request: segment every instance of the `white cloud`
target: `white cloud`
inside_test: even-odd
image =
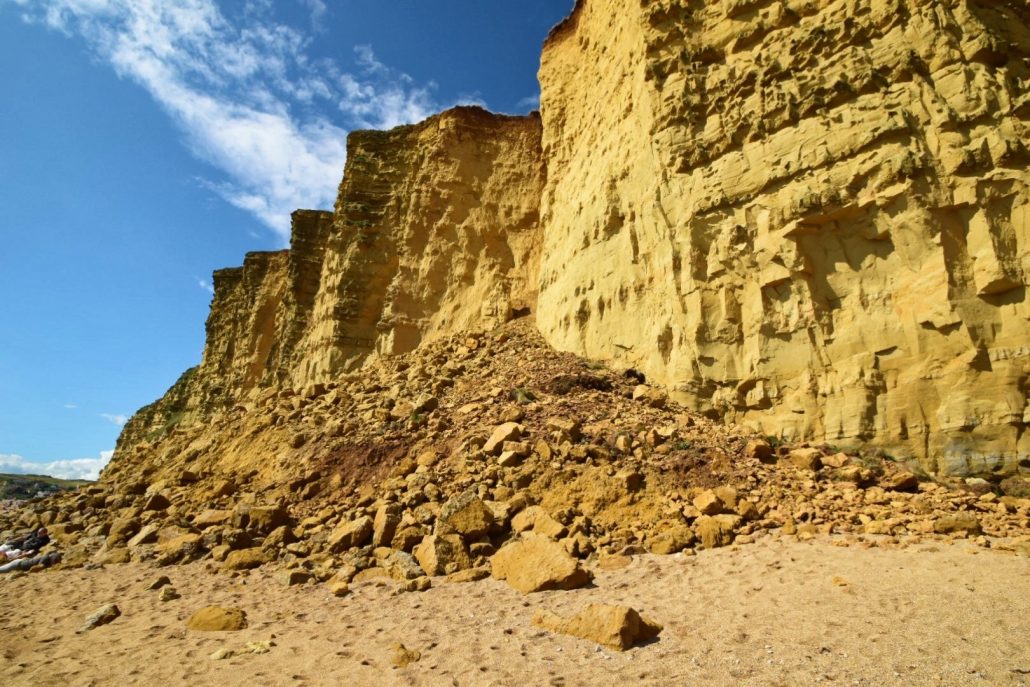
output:
[[[198,277],[194,277],[195,280],[198,286],[212,295],[214,294],[214,290],[213,286],[211,282],[205,279]]]
[[[72,403],[68,403],[63,406],[66,409],[71,409],[69,410],[77,409],[79,405]]]
[[[30,461],[16,454],[0,454],[0,472],[4,472],[16,474],[31,474],[46,475],[63,479],[76,479],[97,480],[100,470],[110,461],[114,450],[100,451],[100,458],[88,458],[42,462]]]
[[[101,413],[100,417],[120,427],[125,425],[129,418],[127,415],[121,414],[115,414]]]
[[[327,7],[324,0],[300,0],[301,4],[309,10],[312,28],[316,30],[320,30],[322,21],[327,12]]]
[[[332,61],[311,58],[306,51],[312,39],[302,31],[275,21],[270,1],[248,0],[235,15],[225,15],[214,0],[40,0],[31,4],[21,0],[0,0],[21,7],[25,19],[85,40],[91,51],[120,75],[141,85],[180,127],[191,153],[220,171],[223,177],[209,180],[207,186],[235,206],[254,215],[286,240],[290,226],[289,215],[295,208],[332,208],[346,154],[346,134],[352,128],[387,128],[420,120],[440,109],[433,96],[434,84],[417,85],[411,77],[380,62],[369,45],[355,48],[355,71],[348,71]],[[322,0],[299,0],[308,8],[313,23],[323,17],[327,8]]]
[[[538,110],[540,106],[540,94],[537,93],[520,99],[516,104],[516,108],[521,111]]]

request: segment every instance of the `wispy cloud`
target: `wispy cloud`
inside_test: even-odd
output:
[[[13,454],[0,454],[0,472],[4,472],[16,474],[32,474],[47,475],[63,479],[83,479],[94,480],[98,478],[100,470],[109,462],[113,454],[113,450],[100,452],[99,458],[86,458],[45,462],[37,462],[28,460],[19,455]]]
[[[540,106],[540,94],[537,93],[520,99],[516,104],[516,108],[520,111],[537,110]]]
[[[129,419],[128,415],[120,414],[115,414],[101,413],[100,417],[115,425],[120,427],[125,425]]]
[[[68,403],[63,406],[66,409],[73,410],[78,408],[78,405],[73,403]]]
[[[385,128],[420,120],[441,108],[433,96],[435,84],[416,84],[411,77],[380,62],[370,46],[357,47],[353,66],[345,68],[333,61],[310,58],[311,32],[279,23],[268,0],[248,0],[228,15],[212,0],[9,0],[0,3],[19,6],[23,19],[84,40],[92,52],[120,75],[142,86],[179,126],[192,153],[221,172],[207,184],[229,203],[258,217],[285,241],[289,230],[289,214],[297,207],[332,207],[346,155],[346,134],[353,128]],[[320,21],[327,9],[323,0],[300,0],[309,10],[312,22]]]
[[[195,280],[198,286],[212,295],[214,294],[214,290],[213,285],[210,281],[199,277],[194,277]]]

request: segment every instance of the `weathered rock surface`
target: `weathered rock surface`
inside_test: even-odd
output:
[[[566,590],[582,587],[590,582],[592,575],[559,544],[541,537],[533,537],[512,542],[501,548],[491,559],[492,574],[495,579],[504,580],[518,591],[528,593],[547,590],[562,589]]]
[[[553,632],[567,634],[600,644],[621,651],[627,650],[637,644],[657,637],[662,630],[662,626],[642,616],[632,608],[621,606],[592,604],[570,618],[565,618],[542,609],[537,610],[533,617],[533,624]]]
[[[634,367],[668,386],[687,405],[789,440],[809,439],[837,444],[878,443],[895,455],[919,457],[928,469],[949,473],[1013,472],[1030,454],[1030,396],[1025,392],[1030,353],[1030,304],[1024,296],[1030,253],[1030,204],[1027,142],[1030,14],[1024,2],[939,2],[935,0],[837,0],[821,3],[692,3],[685,1],[587,0],[553,33],[544,49],[540,73],[547,180],[541,207],[543,245],[536,321],[556,347]]]
[[[187,621],[187,628],[196,631],[238,631],[248,627],[245,612],[240,609],[215,606],[208,606],[194,612]]]

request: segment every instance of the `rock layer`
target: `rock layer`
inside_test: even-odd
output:
[[[1030,309],[1024,297],[1030,238],[1026,123],[1030,110],[1030,10],[1013,1],[842,0],[820,3],[741,0],[705,4],[683,0],[582,0],[544,45],[540,72],[541,114],[513,118],[462,107],[389,132],[353,132],[335,212],[297,211],[290,251],[248,254],[242,268],[217,271],[203,363],[185,374],[161,401],[137,412],[120,439],[113,472],[128,471],[169,433],[234,408],[253,411],[281,393],[310,397],[375,357],[399,354],[444,335],[490,328],[530,311],[547,341],[558,348],[640,371],[688,407],[788,441],[877,446],[940,473],[1003,475],[1029,470]],[[390,412],[421,416],[415,400]]]
[[[588,0],[552,34],[544,50],[540,74],[547,183],[542,202],[543,241],[538,324],[551,343],[561,348],[638,367],[693,407],[786,439],[811,439],[838,444],[877,443],[898,456],[921,458],[930,469],[951,473],[1011,472],[1030,466],[1028,386],[1030,326],[1024,287],[1030,260],[1026,121],[1030,110],[1030,15],[1024,3],[850,0],[819,3],[744,0],[705,4],[680,0]]]

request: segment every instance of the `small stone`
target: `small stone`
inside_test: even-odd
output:
[[[212,660],[224,660],[232,657],[235,655],[235,651],[231,649],[227,648],[221,648],[210,654],[209,657]]]
[[[706,490],[693,499],[692,503],[697,510],[703,515],[716,515],[722,512],[723,508],[723,504],[713,490]]]
[[[167,509],[172,504],[167,497],[160,493],[155,493],[149,497],[144,507],[145,510],[150,511],[158,511]]]
[[[450,583],[468,583],[478,581],[490,577],[490,571],[485,568],[471,568],[447,575],[446,581]]]
[[[374,529],[374,522],[372,518],[367,516],[362,516],[354,520],[338,526],[330,535],[327,542],[330,551],[336,553],[364,545],[372,536]]]
[[[326,582],[327,587],[334,597],[343,597],[351,593],[348,580],[335,575]]]
[[[517,514],[512,520],[511,525],[513,532],[518,533],[531,530],[536,534],[556,540],[564,537],[567,533],[567,528],[555,519],[543,508],[539,506],[530,506]]]
[[[654,408],[661,409],[667,405],[668,399],[667,393],[663,390],[642,384],[635,387],[632,396],[634,400],[640,401]]]
[[[171,585],[171,579],[166,575],[160,575],[147,585],[143,588],[146,590],[156,590],[168,585]]]
[[[245,612],[240,609],[215,606],[208,606],[193,613],[187,621],[187,628],[196,631],[238,631],[248,627]]]
[[[392,652],[391,662],[396,666],[403,668],[421,659],[421,652],[407,649],[402,643],[396,643],[391,646]]]
[[[229,552],[223,563],[223,569],[228,570],[243,570],[256,568],[270,561],[268,555],[261,547],[253,547]]]
[[[812,448],[802,448],[791,450],[788,457],[791,463],[796,467],[803,470],[816,471],[822,467],[822,453],[818,449]]]
[[[285,570],[277,576],[279,583],[284,586],[288,587],[300,585],[307,583],[311,578],[310,573],[300,570]]]
[[[764,463],[771,462],[775,462],[775,456],[772,445],[768,441],[761,439],[756,439],[748,442],[745,449],[745,455],[758,460]]]
[[[696,539],[694,532],[686,525],[678,524],[665,529],[649,539],[649,549],[651,553],[662,555],[675,554],[693,544]]]
[[[505,441],[517,441],[521,438],[522,432],[522,427],[518,423],[512,422],[508,422],[497,426],[484,445],[482,450],[488,455],[499,455]]]
[[[102,606],[88,616],[83,626],[78,633],[82,633],[90,631],[100,626],[108,624],[120,616],[121,612],[117,605],[113,603],[109,603]]]
[[[381,506],[378,510],[374,519],[373,524],[372,547],[390,546],[398,527],[402,521],[401,512],[401,507],[395,503],[388,503]]]
[[[903,472],[881,479],[880,483],[883,488],[894,491],[898,491],[909,492],[918,490],[919,484],[919,480],[917,476],[910,472]]]
[[[159,601],[166,602],[174,600],[179,599],[181,595],[176,591],[174,587],[169,586],[162,588],[159,594]]]

